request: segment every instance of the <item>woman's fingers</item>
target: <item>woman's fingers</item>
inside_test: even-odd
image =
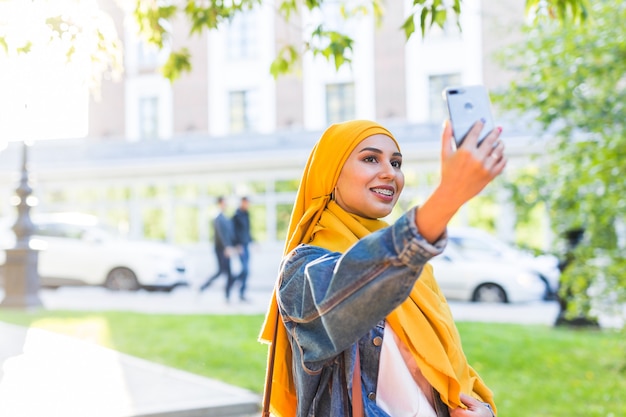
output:
[[[500,133],[502,132],[502,128],[498,126],[490,131],[484,139],[478,146],[479,151],[483,153],[489,153],[492,148],[496,145],[499,140]]]
[[[487,169],[491,169],[497,166],[499,162],[506,158],[504,154],[505,147],[504,143],[498,140],[491,148],[489,153],[486,154],[484,158],[486,164],[485,165]]]
[[[464,409],[459,407],[455,409],[450,410],[451,417],[492,417],[493,414],[489,408],[485,404],[470,396],[462,393],[460,398],[462,403],[468,408]]]
[[[484,168],[489,171],[498,174],[500,173],[506,164],[506,158],[504,154],[505,145],[499,138],[502,131],[501,127],[494,128],[476,148],[469,148],[468,150],[474,154],[478,161],[482,161]],[[483,123],[478,121],[472,130]],[[473,139],[479,138],[477,136],[471,135]]]
[[[477,120],[468,132],[462,142],[461,147],[466,148],[472,149],[477,148],[478,141],[482,130],[484,126],[484,122],[481,120]]]
[[[441,139],[442,148],[441,155],[443,160],[447,159],[454,151],[452,144],[454,139],[453,140],[452,129],[451,124],[449,120],[445,120],[444,122]]]

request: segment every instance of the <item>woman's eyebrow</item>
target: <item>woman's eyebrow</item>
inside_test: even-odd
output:
[[[383,154],[383,151],[377,148],[371,147],[365,147],[359,151],[359,153],[366,152],[373,152],[379,154]],[[402,157],[402,154],[399,152],[394,152],[393,155],[394,156],[398,157]]]

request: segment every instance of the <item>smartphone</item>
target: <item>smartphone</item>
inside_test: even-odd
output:
[[[486,88],[482,85],[448,87],[443,90],[443,97],[446,103],[449,118],[452,126],[453,134],[457,147],[461,145],[465,137],[473,125],[480,119],[484,119],[484,126],[480,134],[478,144],[480,144],[484,139],[495,127],[493,119],[489,94]]]

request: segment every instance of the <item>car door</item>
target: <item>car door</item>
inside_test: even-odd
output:
[[[43,241],[42,249],[39,254],[39,273],[45,285],[70,284],[74,283],[101,284],[103,279],[101,270],[97,257],[97,242],[85,240],[85,226],[67,223],[43,223],[37,225],[34,238]]]
[[[446,298],[460,300],[470,300],[474,281],[471,268],[468,268],[468,262],[464,260],[463,256],[448,245],[444,253],[434,258],[430,263],[433,265],[435,277],[442,291]]]

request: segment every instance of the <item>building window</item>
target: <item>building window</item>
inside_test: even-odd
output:
[[[255,130],[257,126],[257,112],[254,110],[258,108],[257,104],[258,100],[257,94],[251,90],[242,90],[238,91],[230,91],[229,96],[230,133],[238,133]]]
[[[330,124],[350,120],[355,118],[355,102],[354,83],[341,83],[339,84],[328,84],[326,87],[326,92],[327,122]]]
[[[159,63],[159,59],[158,50],[155,46],[151,45],[144,41],[137,42],[137,48],[138,66],[140,71],[153,71],[158,67]]]
[[[254,58],[257,49],[256,45],[257,33],[256,35],[257,27],[254,11],[247,11],[236,15],[229,24],[227,32],[227,57],[231,60],[238,60]]]
[[[139,101],[139,135],[141,139],[152,139],[158,137],[158,97],[142,97]]]
[[[246,91],[233,91],[229,93],[230,122],[230,129],[231,133],[238,133],[247,130],[248,126],[248,122],[246,118]]]
[[[461,76],[457,73],[451,74],[443,74],[431,75],[429,78],[429,120],[434,123],[439,123],[448,118],[447,112],[442,94],[444,88],[460,84],[461,80]]]

